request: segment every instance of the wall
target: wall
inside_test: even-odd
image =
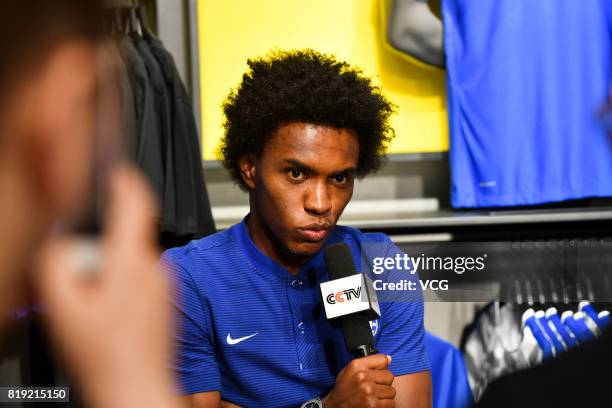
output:
[[[448,151],[448,138],[444,71],[418,63],[391,48],[386,40],[387,0],[311,0],[307,2],[296,0],[260,0],[256,1],[234,0],[198,0],[200,72],[204,159],[214,159],[219,139],[223,135],[221,105],[231,89],[237,86],[248,67],[246,63],[249,58],[267,55],[272,50],[311,48],[321,52],[328,53],[361,69],[397,107],[397,112],[390,121],[397,135],[390,146],[390,152],[398,154]]]

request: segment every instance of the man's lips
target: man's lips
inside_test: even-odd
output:
[[[299,228],[298,229],[301,235],[309,241],[313,242],[317,242],[321,241],[326,238],[332,227],[328,224],[312,224],[307,226]]]

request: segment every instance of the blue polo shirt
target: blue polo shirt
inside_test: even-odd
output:
[[[173,279],[177,292],[175,303],[177,309],[176,326],[177,357],[174,366],[178,376],[181,392],[185,394],[219,391],[223,400],[247,407],[295,407],[316,396],[323,396],[332,389],[339,371],[349,363],[352,357],[346,350],[341,330],[327,321],[322,307],[319,284],[329,279],[321,250],[296,275],[292,275],[277,263],[266,256],[253,244],[244,221],[224,231],[165,252],[163,258]],[[381,353],[393,355],[390,369],[396,376],[429,370],[429,364],[424,345],[423,311],[422,294],[418,291],[409,293],[397,301],[381,298],[381,319],[372,323],[376,346]],[[352,228],[337,226],[325,243],[346,242],[351,246],[357,270],[362,269],[363,259],[371,256],[372,249],[380,256],[393,256],[400,251],[385,234],[367,234]],[[416,280],[417,276],[402,272],[401,279]]]

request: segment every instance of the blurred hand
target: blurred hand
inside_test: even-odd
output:
[[[51,332],[65,358],[69,368],[79,385],[84,397],[91,406],[126,407],[146,406],[151,407],[175,405],[172,376],[169,368],[171,360],[169,287],[165,277],[158,268],[160,253],[155,243],[156,233],[154,222],[155,207],[152,194],[142,177],[133,169],[126,165],[115,171],[111,179],[106,229],[96,251],[96,246],[73,237],[52,238],[45,247],[39,261],[39,287],[43,303],[47,309]],[[96,252],[100,262],[95,262]]]
[[[334,408],[339,407],[354,408],[395,407],[394,399],[396,392],[392,385],[395,376],[387,369],[391,361],[391,356],[376,354],[366,357],[354,359],[338,374],[334,388],[323,400],[325,408]]]

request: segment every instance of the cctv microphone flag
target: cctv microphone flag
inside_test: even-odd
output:
[[[364,313],[371,321],[380,318],[380,308],[377,299],[376,292],[370,278],[363,274],[355,274],[343,278],[321,283],[320,286],[324,308],[327,319],[333,319],[358,313]]]

